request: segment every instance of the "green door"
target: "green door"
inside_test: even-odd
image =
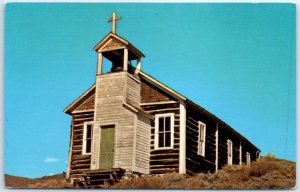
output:
[[[115,127],[113,126],[104,126],[106,127],[101,127],[101,134],[100,153],[100,160],[99,167],[100,169],[107,168],[113,168],[114,149],[115,131]]]

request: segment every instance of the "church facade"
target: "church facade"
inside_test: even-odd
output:
[[[98,56],[98,64],[95,84],[63,111],[72,116],[69,156],[67,179],[76,180],[82,180],[87,173],[118,169],[128,173],[149,174],[159,174],[175,172],[182,174],[188,174],[202,172],[215,172],[227,164],[248,164],[259,157],[260,150],[234,129],[220,119],[189,99],[142,71],[141,60],[145,55],[125,39],[116,34],[115,23],[117,19],[114,13],[112,18],[113,26],[112,32],[105,36],[94,48]],[[110,62],[111,69],[108,73],[103,73],[104,58]]]

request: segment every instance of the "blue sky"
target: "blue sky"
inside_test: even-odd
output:
[[[272,151],[277,157],[296,161],[296,101],[295,26],[295,7],[291,4],[165,4],[161,3],[129,4],[85,4],[63,3],[57,4],[9,3],[5,9],[5,74],[4,159],[4,173],[30,177],[37,177],[66,171],[67,165],[71,118],[62,111],[94,83],[95,79],[97,55],[92,49],[111,29],[111,24],[106,22],[113,10],[123,18],[117,25],[117,33],[128,40],[146,55],[142,62],[144,71],[197,103],[220,118],[247,138],[262,150],[262,154]]]

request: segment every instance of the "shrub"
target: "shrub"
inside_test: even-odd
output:
[[[273,155],[270,155],[262,157],[259,160],[252,162],[250,166],[246,165],[225,165],[222,169],[215,173],[199,173],[186,178],[182,175],[174,173],[162,175],[151,175],[127,180],[123,180],[112,187],[120,188],[139,189],[215,189],[289,189],[295,187],[296,171],[295,163],[283,160],[276,159]]]
[[[271,161],[275,161],[276,160],[276,156],[270,152],[269,151],[266,155],[261,157],[262,160]]]
[[[268,173],[274,172],[275,171],[279,169],[279,167],[277,163],[273,161],[264,161],[258,160],[258,161],[251,163],[251,167],[249,175],[250,176],[260,177]]]

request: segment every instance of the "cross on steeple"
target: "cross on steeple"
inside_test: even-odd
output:
[[[108,22],[112,22],[112,33],[115,34],[116,32],[116,22],[117,20],[121,20],[122,18],[121,17],[117,17],[115,12],[112,13],[112,18],[108,19]]]

